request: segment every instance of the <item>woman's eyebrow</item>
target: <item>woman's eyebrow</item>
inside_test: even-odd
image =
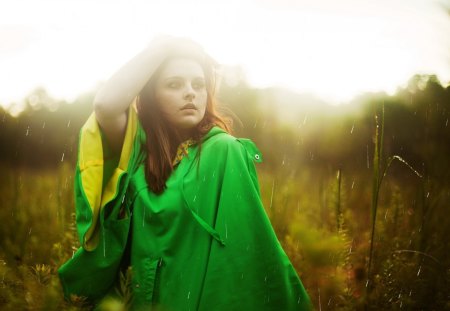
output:
[[[168,77],[167,77],[163,80],[167,81],[165,80],[176,79],[181,79],[181,80],[185,79],[185,77],[179,76],[170,76]],[[205,80],[205,78],[201,76],[196,76],[191,79],[198,79]]]

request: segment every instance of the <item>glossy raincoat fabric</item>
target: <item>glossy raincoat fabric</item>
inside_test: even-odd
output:
[[[177,165],[166,184],[168,188],[160,195],[154,194],[147,186],[144,169],[145,151],[143,147],[145,134],[139,123],[134,109],[130,107],[124,144],[120,156],[110,155],[94,115],[90,117],[81,130],[79,152],[75,183],[77,226],[82,246],[58,271],[66,298],[72,295],[84,296],[97,302],[111,290],[121,267],[130,264],[132,269],[133,310],[162,310],[166,311],[199,310],[260,310],[311,310],[311,302],[303,285],[277,238],[262,204],[255,163],[263,161],[261,153],[250,139],[236,138],[215,126],[204,137],[199,163],[196,159],[197,145],[189,146],[187,155]]]

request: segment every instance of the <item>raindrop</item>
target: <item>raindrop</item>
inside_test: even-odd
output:
[[[106,244],[105,235],[105,231],[103,230],[102,229],[103,233],[102,235],[103,239],[103,253],[105,259],[106,257]]]
[[[28,127],[30,126],[27,126],[26,135],[27,137],[29,134],[30,128]]]
[[[227,239],[227,231],[228,233],[227,229],[227,225],[225,222],[225,236]]]
[[[244,278],[244,274],[242,272],[241,277],[242,280]]]
[[[264,281],[265,282],[267,282],[267,276],[266,274]]]
[[[275,180],[273,180],[271,195],[270,204],[270,208],[272,208],[273,202],[274,188]]]
[[[367,168],[370,168],[369,155],[369,149],[368,145],[366,145],[367,153]]]
[[[303,122],[303,125],[305,125],[308,117],[308,115],[305,115]]]
[[[428,191],[426,197],[427,198],[428,198],[430,193]]]
[[[46,122],[44,120],[42,127],[43,128],[45,128]]]
[[[146,209],[144,205],[143,210],[143,215],[142,222],[142,226],[145,227],[145,215]]]
[[[28,235],[30,235],[32,230],[32,228],[30,227]]]
[[[417,271],[417,275],[418,277],[421,271],[421,267],[420,265],[418,272]]]
[[[190,290],[188,293],[187,299],[190,299]]]
[[[71,120],[69,120],[67,126],[68,128],[70,126]]]
[[[65,161],[64,160],[64,152],[62,153],[61,162]]]
[[[446,128],[448,124],[448,117],[445,124]]]
[[[354,124],[353,124],[351,129],[350,134],[352,134],[354,129]]]
[[[319,310],[323,310],[321,308],[321,301],[320,292],[320,288],[318,288],[318,294],[319,298],[318,296],[319,300]]]
[[[384,218],[386,221],[387,218],[388,210],[386,210]]]
[[[352,182],[351,189],[353,189],[355,184],[355,183],[354,179]]]
[[[197,197],[195,194],[193,201],[194,203],[196,201],[196,197]]]

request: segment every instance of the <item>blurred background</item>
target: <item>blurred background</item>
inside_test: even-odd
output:
[[[189,37],[199,42],[222,66],[222,83],[218,95],[222,109],[234,112],[235,136],[252,138],[262,152],[265,161],[257,166],[264,204],[279,239],[301,278],[317,310],[396,309],[450,310],[450,221],[448,216],[450,198],[450,2],[429,0],[363,1],[350,0],[210,1],[19,1],[0,2],[0,218],[0,310],[81,310],[90,308],[81,301],[65,302],[55,270],[80,246],[74,228],[73,182],[79,130],[92,112],[92,102],[97,90],[117,69],[141,50],[157,35],[162,33]]]

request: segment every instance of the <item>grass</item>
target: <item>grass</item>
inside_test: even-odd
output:
[[[318,310],[340,310],[371,309],[426,308],[438,310],[450,307],[450,268],[448,254],[449,221],[446,217],[450,187],[420,174],[397,154],[386,158],[383,153],[384,112],[374,134],[374,150],[371,176],[367,172],[331,167],[320,170],[307,167],[295,169],[289,163],[278,168],[258,165],[263,203],[278,237]],[[28,169],[1,167],[0,192],[1,201],[0,216],[2,220],[0,254],[0,310],[89,310],[82,300],[69,303],[64,301],[56,270],[79,246],[74,226],[73,205],[73,164],[62,161],[57,169]],[[405,179],[386,174],[395,161],[401,163],[418,179]],[[122,286],[119,294],[127,297],[127,286]]]

